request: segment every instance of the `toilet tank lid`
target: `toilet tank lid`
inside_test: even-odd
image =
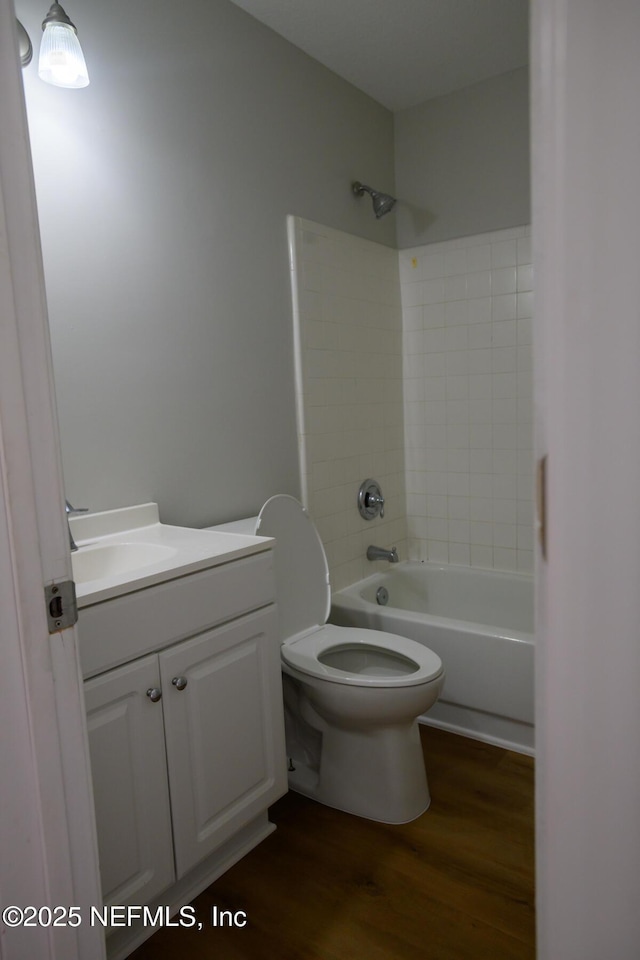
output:
[[[281,637],[283,641],[312,627],[325,624],[329,617],[331,602],[328,565],[325,552],[318,533],[306,510],[295,498],[288,495],[276,495],[267,501],[260,512],[256,534],[275,538],[274,556],[276,579],[276,597],[280,615]]]

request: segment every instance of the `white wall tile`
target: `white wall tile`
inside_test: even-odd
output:
[[[521,292],[517,294],[517,299],[516,314],[518,318],[532,317],[533,311],[533,292]]]
[[[426,304],[438,303],[444,301],[444,281],[442,278],[428,279],[420,285],[421,303]]]
[[[531,243],[531,236],[528,236],[517,239],[517,264],[531,264],[532,260]]]
[[[467,375],[469,372],[469,352],[465,349],[459,350],[447,351],[446,356],[446,376],[456,376]]]
[[[490,497],[469,497],[469,520],[479,522],[492,522],[494,518],[494,500]]]
[[[460,376],[448,376],[445,378],[446,388],[446,399],[469,399],[470,395],[469,390],[469,377],[465,375]]]
[[[492,522],[473,521],[469,521],[469,543],[473,545],[488,546],[493,546],[493,526]]]
[[[508,294],[502,294],[492,298],[492,319],[495,321],[514,319],[517,317],[517,294],[512,293]]]
[[[491,272],[491,296],[496,296],[515,293],[517,288],[517,268],[513,266],[494,269]]]
[[[433,327],[440,327],[445,325],[445,306],[444,302],[434,303],[422,305],[423,317],[423,322],[424,328]]]
[[[446,453],[446,457],[447,471],[451,473],[468,473],[470,468],[470,456],[468,434],[468,428],[462,427],[460,431],[463,438],[466,433],[466,442],[463,447],[461,440],[459,442],[455,433],[461,428],[448,426],[447,431],[447,439],[448,445]]]
[[[427,540],[427,559],[434,562],[441,563],[449,563],[449,543],[430,540]]]
[[[468,329],[468,345],[469,349],[473,349],[490,348],[493,340],[493,324],[490,322],[477,323],[473,322]]]
[[[492,319],[492,297],[481,297],[468,300],[468,321],[470,324],[481,323],[489,323]]]
[[[491,263],[492,269],[517,265],[517,240],[513,239],[506,239],[492,243],[491,248]]]
[[[443,262],[443,272],[444,276],[449,276],[457,274],[464,274],[468,271],[467,262],[467,255],[466,250],[463,246],[462,248],[448,250],[444,253]]]
[[[488,269],[487,270],[469,274],[466,279],[467,283],[467,295],[469,299],[484,298],[491,296],[491,273]],[[513,292],[511,291],[503,291],[506,292]]]
[[[532,291],[533,289],[533,269],[531,264],[520,264],[517,268],[517,292]]]
[[[494,347],[492,350],[492,373],[506,373],[515,371],[517,368],[517,358],[516,347]]]
[[[486,348],[470,350],[468,356],[468,365],[469,373],[478,375],[491,373],[493,371],[492,358],[492,349]]]
[[[519,318],[517,321],[517,345],[530,345],[532,342],[532,320],[530,316],[525,318]]]
[[[508,571],[517,569],[517,553],[515,549],[509,549],[494,547],[493,555],[494,557],[494,567],[499,569]]]
[[[471,544],[470,547],[470,561],[471,565],[488,568],[493,567],[493,550],[491,547],[487,547]]]
[[[469,321],[469,301],[465,300],[453,300],[445,302],[445,323],[448,327],[450,325],[467,324]]]
[[[517,341],[517,327],[515,319],[493,322],[492,327],[492,343],[493,347],[511,346],[515,345]]]
[[[532,423],[531,324],[533,293],[529,227],[521,227],[420,248],[412,252],[420,265],[431,259],[429,286],[423,286],[423,330],[430,334],[423,341],[425,390],[425,405],[417,404],[418,392],[405,390],[406,443],[419,445],[422,471],[413,474],[412,483],[428,491],[431,526],[415,529],[409,504],[408,523],[412,532],[412,550],[414,556],[437,558],[441,561],[511,569],[531,569],[533,536],[532,467]],[[420,348],[420,340],[409,333],[416,329],[416,314],[404,307],[405,372],[419,368],[410,355]],[[412,277],[406,267],[402,276]]]
[[[423,284],[417,281],[413,281],[413,282],[402,284],[402,307],[404,308],[418,305],[422,305],[425,301],[423,297]]]
[[[448,515],[451,520],[463,520],[468,521],[470,512],[470,497],[447,497],[448,502],[446,508],[448,511]],[[468,542],[468,534],[464,540]]]
[[[491,374],[469,374],[468,379],[469,399],[474,400],[484,399],[489,400],[492,398],[493,382],[493,378]]]
[[[490,269],[491,265],[491,248],[490,244],[486,242],[469,245],[467,251],[467,268],[470,273],[477,271],[486,271]]]
[[[479,475],[486,475],[491,479],[493,468],[493,448],[489,446],[481,449],[470,449],[469,454],[469,469],[472,476],[472,480]],[[489,493],[491,494],[492,487],[490,482],[489,489]]]
[[[469,414],[469,423],[474,425],[492,423],[492,417],[493,401],[486,399],[476,400],[471,404]]]
[[[467,299],[467,278],[466,274],[445,277],[444,288],[444,297],[446,301],[453,300]]]
[[[427,525],[428,537],[430,540],[441,541],[448,541],[449,537],[448,522],[446,518],[433,518],[429,517],[427,520]]]
[[[422,279],[429,279],[444,276],[444,258],[442,253],[426,254],[421,263]]]

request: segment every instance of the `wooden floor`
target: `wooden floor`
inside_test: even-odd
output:
[[[423,726],[422,730],[432,801],[430,810],[410,825],[385,826],[335,811],[290,792],[271,809],[271,818],[279,829],[194,901],[204,931],[162,929],[132,955],[135,960],[340,960],[530,960],[535,957],[534,935],[533,796],[533,761],[529,758]],[[244,929],[212,927],[209,919],[214,905],[220,910],[245,911],[249,921]]]

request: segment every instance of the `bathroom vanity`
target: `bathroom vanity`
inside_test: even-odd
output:
[[[281,679],[272,544],[268,538],[169,527],[158,523],[156,505],[77,518],[71,522],[79,550],[73,557],[79,612],[80,658],[85,684],[88,733],[94,788],[101,878],[105,905],[142,905],[178,907],[185,904],[273,830],[266,808],[287,790]],[[153,930],[144,928],[114,931],[107,941],[110,958],[124,957]]]

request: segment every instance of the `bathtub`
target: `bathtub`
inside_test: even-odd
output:
[[[330,621],[336,624],[375,628],[408,637],[430,648],[440,656],[445,667],[446,679],[439,701],[421,718],[421,722],[529,754],[534,752],[534,692],[533,579],[530,575],[408,560],[334,594]],[[388,593],[387,605],[379,605],[375,596],[382,586]]]

